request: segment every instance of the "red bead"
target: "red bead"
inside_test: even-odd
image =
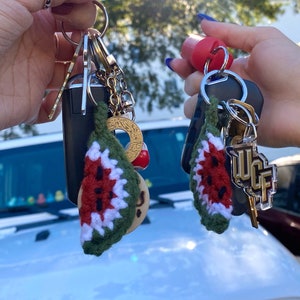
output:
[[[136,168],[140,169],[144,169],[148,166],[150,161],[150,157],[149,152],[145,143],[144,143],[141,151],[137,158],[132,162],[132,165]]]
[[[224,63],[225,55],[224,51],[214,51],[216,48],[221,46],[226,47],[225,43],[220,40],[213,37],[208,37],[197,35],[190,35],[184,42],[181,49],[181,56],[189,61],[192,66],[197,70],[201,72],[204,72],[204,67],[207,61],[210,60],[208,67],[208,71],[217,70],[221,69]],[[226,69],[229,69],[233,61],[233,56],[230,53]]]

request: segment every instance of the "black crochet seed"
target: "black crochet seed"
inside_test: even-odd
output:
[[[207,184],[211,186],[212,184],[212,176],[208,175],[210,176],[207,176]]]
[[[96,176],[96,180],[98,181],[103,179],[103,168],[100,166],[98,166]]]
[[[96,203],[96,207],[97,211],[101,211],[103,207],[102,199],[101,198],[97,198]]]
[[[218,193],[219,200],[220,199],[222,199],[227,190],[226,186],[222,186]]]
[[[94,189],[94,192],[97,194],[101,194],[103,190],[102,188],[98,187]]]
[[[218,167],[219,163],[218,159],[216,158],[218,157],[212,156],[211,158],[212,166],[214,167]]]

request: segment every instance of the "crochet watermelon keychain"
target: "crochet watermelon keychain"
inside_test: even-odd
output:
[[[218,233],[222,233],[228,228],[232,210],[232,201],[231,180],[225,166],[226,156],[223,142],[220,136],[220,132],[217,127],[218,119],[218,100],[213,97],[205,113],[205,121],[193,150],[191,161],[191,170],[190,175],[191,189],[194,195],[194,204],[201,217],[201,222],[207,229]]]
[[[136,169],[146,167],[149,162],[148,151],[144,147],[142,132],[134,121],[134,99],[128,88],[124,73],[113,55],[109,53],[103,41],[103,37],[108,24],[108,17],[105,7],[97,1],[93,1],[101,10],[104,14],[105,23],[101,33],[94,29],[90,30],[83,36],[84,42],[83,53],[85,58],[84,62],[85,70],[83,96],[87,93],[89,97],[96,105],[94,117],[94,130],[91,134],[85,159],[84,175],[78,196],[78,200],[81,228],[81,243],[85,253],[99,256],[122,238],[122,236],[138,227],[146,215],[150,199],[148,189],[142,177],[137,173]],[[96,101],[91,90],[93,73],[110,94],[106,101]],[[113,134],[118,128],[129,134],[130,142],[126,151]],[[95,64],[96,71],[91,69],[91,60]]]
[[[98,256],[111,247],[114,243],[118,242],[131,226],[133,222],[140,190],[139,186],[140,180],[138,175],[128,158],[122,146],[107,127],[107,114],[108,108],[105,103],[99,102],[97,108],[95,115],[95,131],[90,135],[89,148],[86,154],[84,176],[79,194],[78,201],[81,226],[81,243],[85,253]],[[123,117],[111,117],[116,118],[126,119]]]
[[[244,79],[229,69],[234,59],[223,42],[214,38],[202,36],[190,36],[183,44],[181,54],[193,67],[204,74],[200,87],[199,99],[189,129],[183,151],[181,162],[184,171],[190,174],[191,188],[194,194],[194,203],[201,216],[201,222],[209,229],[221,234],[227,229],[231,215],[241,215],[248,210],[253,228],[258,228],[257,209],[268,209],[272,207],[273,195],[276,191],[276,184],[277,178],[275,165],[269,165],[268,161],[264,155],[257,151],[257,128],[264,101],[263,96],[258,87],[252,82]],[[223,112],[218,114],[217,104],[223,105]],[[223,131],[224,136],[220,139],[220,130]],[[210,99],[212,95],[217,99]]]

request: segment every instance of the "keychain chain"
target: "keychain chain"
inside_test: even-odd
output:
[[[108,67],[106,66],[106,70],[97,69],[96,75],[101,82],[108,88],[110,93],[109,102],[109,107],[112,114],[114,116],[122,115],[131,112],[132,114],[132,119],[134,119],[134,112],[133,107],[135,103],[132,93],[128,89],[128,88],[124,73],[123,71],[114,60],[113,65]],[[102,62],[103,66],[107,65],[107,64]]]

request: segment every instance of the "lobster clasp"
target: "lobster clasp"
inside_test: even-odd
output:
[[[93,60],[98,70],[101,69],[100,65],[103,65],[106,71],[106,72],[110,73],[117,65],[116,59],[115,59],[114,55],[110,54],[106,46],[105,45],[101,36],[98,32],[94,33],[89,32],[90,38],[90,49],[92,54]]]

